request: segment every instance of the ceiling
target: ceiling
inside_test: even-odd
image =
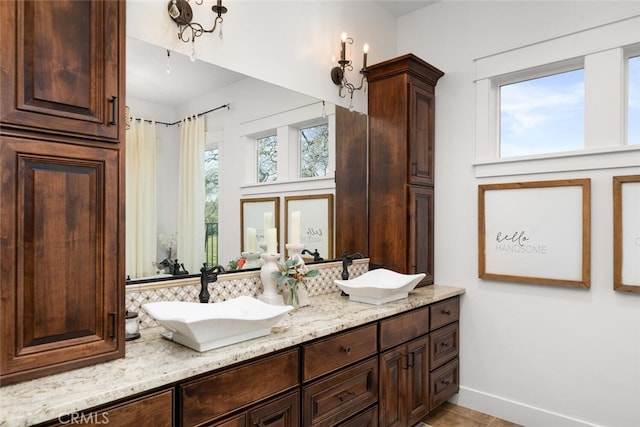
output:
[[[399,17],[423,8],[439,1],[440,0],[419,0],[399,1],[390,0],[386,1],[374,1],[385,9],[395,17]]]
[[[167,106],[174,107],[183,105],[195,96],[215,91],[248,77],[217,66],[199,61],[191,62],[189,57],[176,52],[171,52],[168,58],[166,49],[127,37],[126,56],[127,71],[126,84],[127,96]],[[430,0],[420,0],[398,1],[388,0],[386,1],[375,1],[392,15],[398,17],[428,6],[438,1]],[[167,74],[168,63],[172,73]]]

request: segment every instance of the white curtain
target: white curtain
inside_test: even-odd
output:
[[[177,248],[179,261],[190,274],[197,274],[205,260],[205,229],[204,218],[205,196],[204,173],[205,129],[205,118],[193,116],[182,121],[181,128],[179,163],[179,191]]]
[[[156,259],[157,247],[157,213],[156,192],[157,188],[156,161],[156,134],[155,123],[133,118],[131,122],[131,126],[126,132],[126,256],[126,274],[132,278],[142,277],[155,274],[156,269],[153,263]]]

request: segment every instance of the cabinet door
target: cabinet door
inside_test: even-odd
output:
[[[429,412],[429,385],[428,336],[424,336],[409,343],[395,348],[380,355],[379,402],[379,409],[380,413],[379,422],[380,426],[406,426],[415,424]]]
[[[403,372],[408,368],[405,347],[401,346],[388,351],[380,355],[379,364],[379,425],[384,427],[403,426],[403,421],[405,417],[402,399],[403,390],[406,388],[406,377]]]
[[[300,421],[300,403],[299,392],[297,391],[284,397],[267,403],[253,410],[249,411],[250,426],[261,427],[295,427],[299,425]]]
[[[408,369],[404,372],[407,376],[406,387],[406,411],[408,415],[409,421],[407,425],[414,425],[429,412],[429,341],[428,337],[423,337],[407,344],[406,349]]]
[[[124,23],[125,1],[78,1],[70,0],[40,1],[0,1],[0,37],[3,41],[0,63],[3,91],[0,103],[0,121],[5,125],[105,140],[118,141],[124,101],[119,94],[122,90],[124,71]]]
[[[435,110],[433,90],[428,90],[415,84],[409,84],[409,100],[410,106],[408,118],[409,122],[409,172],[410,170],[409,180],[410,184],[434,185],[434,128]]]
[[[434,257],[433,253],[434,241],[434,189],[429,187],[409,186],[409,242],[407,262],[408,262],[407,270],[408,274],[425,273],[425,277],[420,284],[432,284],[434,279]]]
[[[1,136],[0,141],[0,169],[4,173],[0,187],[0,260],[0,282],[2,327],[1,377],[4,384],[124,356],[124,285],[123,258],[119,250],[123,237],[119,224],[122,181],[119,175],[119,151],[36,140]]]

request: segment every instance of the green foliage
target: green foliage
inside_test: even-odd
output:
[[[328,143],[329,131],[328,124],[323,124],[319,125],[300,129],[301,178],[326,176],[328,172],[328,162],[329,158],[328,151]]]
[[[277,279],[277,283],[280,288],[283,288],[288,286],[293,289],[297,287],[299,283],[304,285],[304,281],[308,278],[317,276],[320,272],[315,269],[308,269],[298,256],[289,258],[284,262],[278,262],[276,263],[278,270],[272,273],[272,276]]]

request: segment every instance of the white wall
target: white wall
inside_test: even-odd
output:
[[[443,1],[398,20],[398,54],[412,52],[445,72],[436,89],[436,181],[435,282],[441,284],[467,287],[461,313],[461,389],[454,402],[528,426],[555,426],[592,425],[627,427],[640,426],[640,294],[613,292],[612,239],[612,175],[640,174],[640,156],[636,150],[625,153],[625,160],[607,159],[607,166],[577,171],[546,173],[523,173],[516,162],[504,177],[476,178],[476,96],[474,59],[640,14],[640,2],[473,2]],[[592,179],[591,289],[582,289],[482,280],[478,279],[477,222],[477,186],[484,183],[579,178]],[[550,160],[537,163],[542,169]]]

